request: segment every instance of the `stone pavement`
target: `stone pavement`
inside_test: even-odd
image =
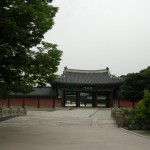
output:
[[[121,129],[116,127],[114,120],[111,118],[110,109],[85,108],[71,109],[66,108],[61,110],[51,112],[47,111],[28,111],[28,115],[14,118],[5,121],[0,123],[0,149],[5,150],[40,150],[101,150],[99,149],[106,150],[150,150],[150,140],[127,132]]]

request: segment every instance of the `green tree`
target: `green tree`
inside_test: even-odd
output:
[[[142,115],[142,119],[144,119],[142,121],[144,125],[144,128],[149,129],[150,129],[150,94],[149,90],[145,89],[147,90],[144,90],[144,95],[140,102],[138,104],[136,108],[137,112],[137,113]]]
[[[122,85],[120,90],[121,96],[123,99],[127,99],[132,101],[136,101],[141,99],[143,97],[143,93],[144,89],[150,89],[150,67],[149,67],[145,69],[140,71],[139,73],[133,73],[126,75],[124,79],[125,79]]]
[[[149,89],[150,91],[150,65],[148,68],[141,70],[139,74],[141,75],[142,80],[139,81],[142,86],[141,87],[145,89]]]
[[[43,38],[45,33],[50,29],[51,29],[54,24],[53,18],[54,18],[58,8],[53,6],[48,3],[52,1],[42,0],[1,0],[0,3],[0,60],[0,95],[6,94],[12,91],[15,92],[22,92],[26,93],[26,92],[30,91],[35,82],[32,77],[34,75],[29,75],[30,71],[30,67],[34,57],[30,57],[34,55],[31,48],[40,44]]]
[[[57,78],[57,75],[55,74],[58,70],[58,67],[57,67],[59,64],[61,59],[62,51],[58,50],[56,44],[51,44],[46,42],[42,42],[43,46],[44,47],[38,47],[38,50],[40,50],[36,53],[34,53],[32,61],[32,67],[31,65],[29,75],[33,74],[33,78],[36,84],[37,82],[38,86],[42,86],[48,84],[48,83],[50,84],[53,80]]]

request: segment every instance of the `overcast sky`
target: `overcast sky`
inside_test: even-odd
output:
[[[49,42],[57,44],[59,49],[63,51],[62,60],[60,64],[58,74],[62,74],[64,67],[66,66],[73,69],[94,70],[104,69],[107,67],[109,67],[111,73],[117,76],[124,75],[128,73],[138,72],[142,69],[147,68],[150,64],[150,0],[53,0],[53,5],[59,7],[59,11],[56,15],[55,24],[52,30],[45,34],[45,40]]]

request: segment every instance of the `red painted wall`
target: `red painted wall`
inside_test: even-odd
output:
[[[53,99],[40,99],[39,102],[40,106],[42,107],[46,106],[44,107],[53,107]]]
[[[62,107],[62,100],[59,99],[58,101],[56,98],[55,102],[55,106],[58,107]]]
[[[23,98],[10,98],[9,100],[7,99],[1,99],[0,97],[0,106],[9,106],[7,105],[12,106],[23,106],[23,100],[24,102],[24,106],[28,106],[39,107],[37,106],[42,107],[53,107],[53,99],[49,98],[40,98],[42,99],[34,98],[24,98],[24,101]],[[61,104],[62,102],[61,100],[57,100],[56,98],[55,103],[55,107],[59,107],[63,105]]]
[[[35,98],[36,99],[32,98],[25,98],[24,101],[24,105],[27,106],[38,106],[38,100]]]
[[[8,99],[0,99],[0,106],[7,106],[8,104]]]
[[[29,106],[38,107],[38,105],[41,107],[53,107],[53,99],[47,98],[42,98],[38,100],[37,98],[24,98],[24,106]],[[8,106],[8,102],[10,106],[23,106],[23,98],[10,98],[12,99],[7,100],[9,99],[0,99],[0,106]],[[120,107],[133,107],[133,103],[129,101],[121,100],[120,101]],[[62,100],[58,99],[60,100],[56,99],[55,102],[55,107],[61,107],[62,105]],[[118,106],[118,100],[113,100],[113,106]],[[135,107],[137,104],[137,102],[135,102]]]
[[[23,100],[19,98],[13,98],[9,99],[9,105],[12,106],[22,106],[23,104]]]
[[[125,100],[120,100],[120,107],[133,107],[133,106],[133,102]],[[118,100],[114,100],[113,102],[113,106],[118,106]],[[138,102],[137,102],[134,103],[135,105],[136,106]]]

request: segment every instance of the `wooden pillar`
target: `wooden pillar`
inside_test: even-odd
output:
[[[65,92],[64,90],[62,93],[63,94],[62,99],[62,106],[65,107],[65,101],[66,97]]]
[[[92,95],[92,107],[96,107],[97,105],[97,101],[96,92],[93,92]]]
[[[53,108],[55,108],[55,98],[53,98]]]
[[[84,99],[84,103],[86,108],[87,100],[85,95]]]
[[[118,108],[120,108],[120,98],[118,98]]]
[[[10,107],[10,98],[8,98],[8,101],[7,106]]]
[[[79,89],[76,93],[76,107],[80,107],[80,91]]]
[[[40,108],[40,99],[41,98],[37,97],[38,103],[37,108]]]
[[[109,92],[106,96],[106,107],[109,107]]]
[[[94,107],[94,93],[92,93],[92,107]]]
[[[108,106],[106,107],[112,107],[113,105],[113,90],[111,90],[108,97]]]
[[[25,108],[25,98],[23,96],[23,106],[21,107]]]
[[[95,107],[97,107],[97,90],[95,93]]]

